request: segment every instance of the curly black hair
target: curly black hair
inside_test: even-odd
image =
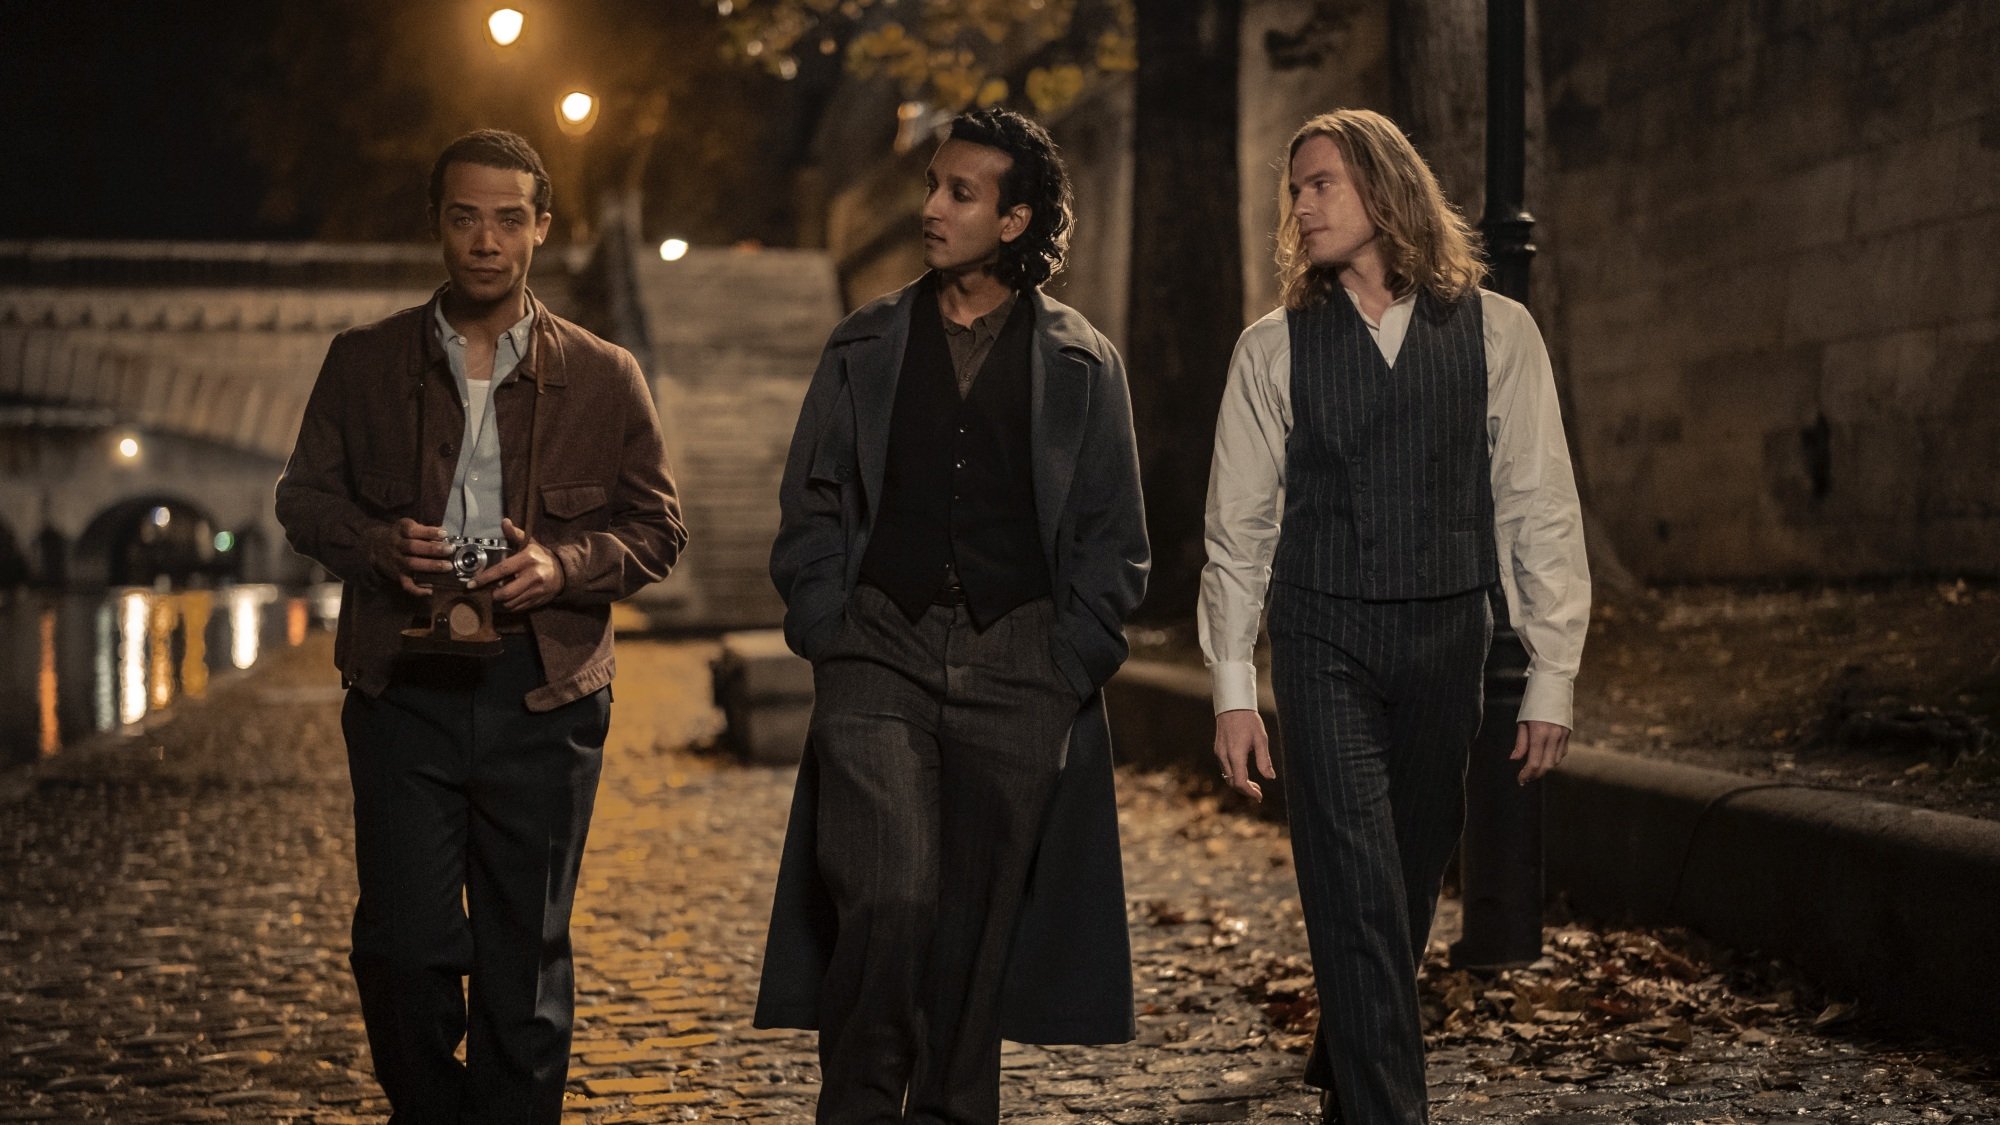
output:
[[[1072,219],[1073,194],[1067,170],[1049,133],[1039,124],[1018,112],[993,106],[960,113],[951,121],[948,137],[994,148],[1006,153],[1013,161],[1001,180],[997,210],[1000,214],[1025,203],[1031,210],[1030,223],[1018,238],[1002,244],[993,274],[1016,291],[1037,288],[1061,270],[1065,264]]]

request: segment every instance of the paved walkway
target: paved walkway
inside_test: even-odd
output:
[[[377,1123],[387,1111],[372,1081],[345,956],[352,878],[348,798],[325,637],[252,676],[225,683],[150,734],[56,758],[27,791],[0,802],[0,1121]],[[790,792],[789,771],[752,769],[688,750],[714,735],[704,644],[622,644],[618,701],[576,922],[580,961],[579,1024],[569,1106],[575,1122],[809,1121],[816,1067],[811,1036],[749,1027],[764,918]],[[1014,1123],[1297,1121],[1313,1104],[1297,1084],[1299,1035],[1287,1028],[1305,968],[1287,849],[1276,828],[1189,799],[1171,779],[1128,773],[1120,781],[1141,1012],[1141,1042],[1118,1048],[1008,1049],[1004,1104]],[[1645,1047],[1621,1038],[1537,1048],[1537,1028],[1558,1029],[1575,1014],[1525,1011],[1512,1029],[1462,1030],[1432,1053],[1436,1119],[1663,1125],[1682,1122],[1967,1122],[2000,1120],[2000,1086],[1976,1079],[1966,1061],[1815,1035],[1771,1035],[1719,1021],[1658,1031]],[[1435,991],[1434,1001],[1471,1013],[1482,1004],[1518,1004],[1515,992]],[[1577,928],[1554,939],[1594,950],[1601,936]]]

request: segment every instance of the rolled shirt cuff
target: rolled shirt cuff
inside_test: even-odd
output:
[[[1258,710],[1257,673],[1253,662],[1222,662],[1218,661],[1209,666],[1211,675],[1213,708],[1215,714],[1238,709]]]
[[[1537,721],[1553,723],[1574,730],[1573,702],[1574,682],[1572,678],[1555,674],[1536,674],[1531,670],[1524,686],[1523,699],[1518,715],[1518,722]]]

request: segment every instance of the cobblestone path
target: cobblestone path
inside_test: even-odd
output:
[[[225,682],[155,731],[55,758],[0,802],[0,1122],[380,1122],[387,1111],[371,1078],[345,955],[352,883],[349,807],[326,638],[319,637],[252,676]],[[578,909],[579,1017],[569,1108],[575,1122],[809,1121],[816,1067],[810,1035],[753,1030],[748,1024],[770,887],[790,795],[790,771],[746,768],[694,750],[716,733],[702,643],[623,643],[618,700]],[[1299,1120],[1310,1113],[1293,1039],[1275,1033],[1255,999],[1271,965],[1304,949],[1286,846],[1276,828],[1192,802],[1171,779],[1127,773],[1120,782],[1141,1011],[1139,1043],[1115,1048],[1008,1048],[1004,1100],[1010,1121],[1043,1124]],[[1966,1122],[2000,1120],[2000,1090],[1952,1074],[1952,1060],[1836,1038],[1783,1039],[1762,1047],[1701,1032],[1674,1056],[1561,1079],[1509,1064],[1507,1046],[1449,1047],[1433,1053],[1434,1104],[1439,1121],[1542,1121],[1581,1125],[1752,1122]]]

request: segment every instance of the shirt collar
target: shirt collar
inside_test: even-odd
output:
[[[1381,322],[1389,319],[1391,311],[1414,305],[1418,295],[1418,290],[1414,288],[1408,293],[1393,300],[1386,308],[1380,321],[1370,321],[1366,314],[1362,309],[1359,296],[1352,290],[1342,286],[1342,291],[1353,305],[1364,321],[1372,327],[1381,327]]]
[[[535,313],[531,302],[527,313],[523,318],[502,334],[511,344],[517,356],[526,356]],[[434,304],[434,315],[441,342],[463,348],[468,341],[451,325],[443,312],[441,300]]]
[[[960,325],[943,313],[941,300],[939,306],[939,314],[947,332],[953,334],[972,333],[976,339],[998,334],[1019,298],[1018,292],[1010,290],[1001,303],[992,310],[978,318],[970,325]]]

